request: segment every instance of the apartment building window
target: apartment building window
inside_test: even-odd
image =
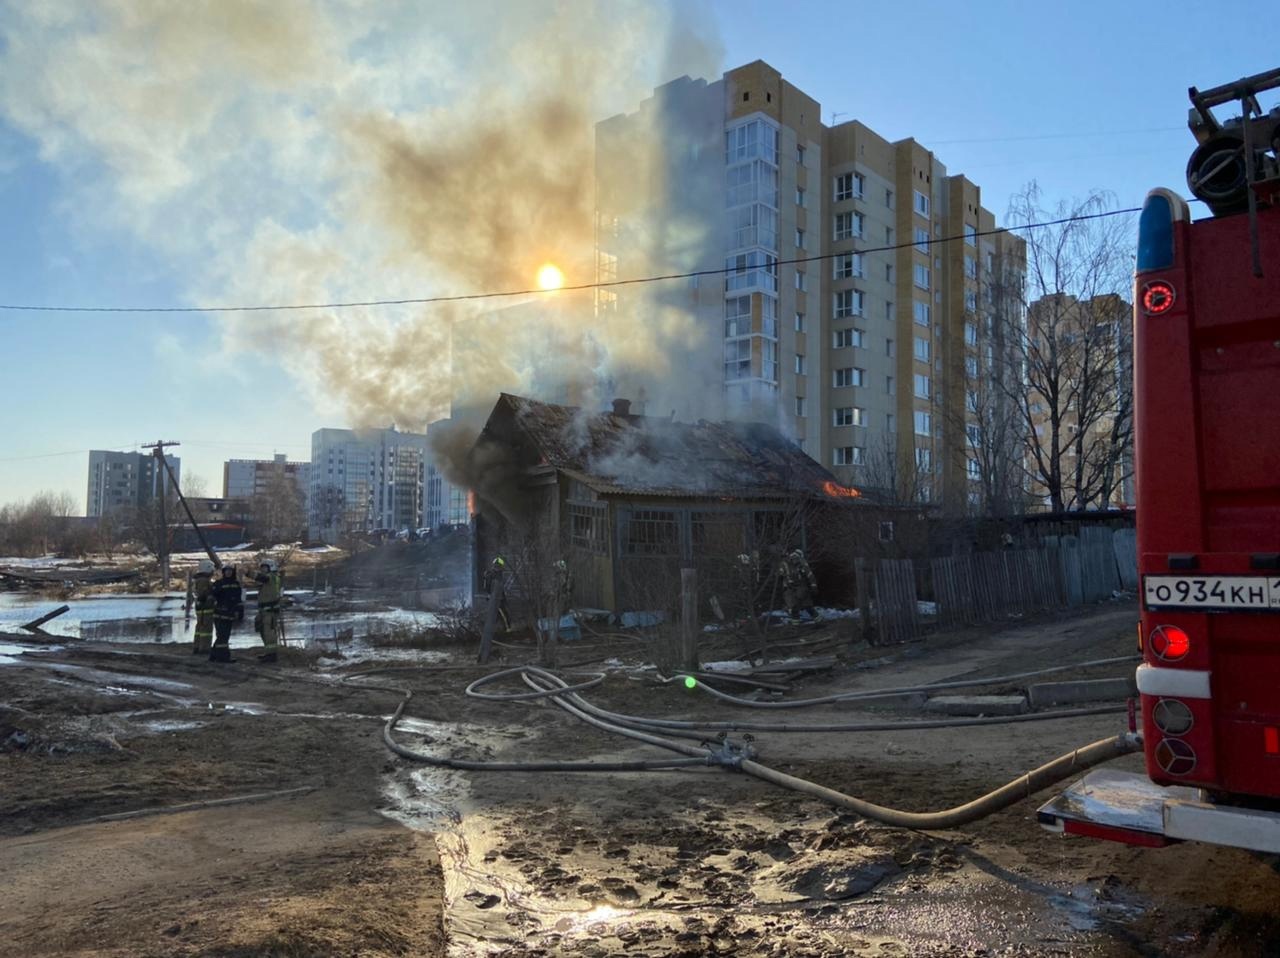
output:
[[[894,319],[894,304],[891,302],[885,302],[885,320],[892,322]]]
[[[795,373],[802,376],[805,372],[805,358],[803,354],[796,353],[795,356]]]
[[[805,397],[801,396],[795,396],[795,414],[799,417],[803,417],[806,415],[805,402]]]
[[[917,227],[913,230],[914,243],[916,248],[922,252],[928,253],[930,248],[930,238],[928,230]]]
[[[975,458],[967,458],[967,475],[970,480],[981,480],[981,475],[980,464]]]
[[[977,265],[977,260],[967,254],[964,258],[964,273],[967,278],[976,279],[978,274]]]
[[[729,245],[734,248],[755,246],[776,247],[778,238],[778,213],[759,203],[751,204],[730,210],[728,214],[729,224]]]
[[[964,224],[964,240],[965,244],[972,247],[976,245],[976,237],[977,231],[975,226],[971,224]]]
[[[926,363],[930,361],[930,340],[917,336],[913,340],[913,352],[915,359],[919,360]]]
[[[730,381],[749,378],[751,374],[751,339],[745,338],[725,343],[725,380]]]
[[[928,437],[932,435],[932,418],[930,413],[917,410],[914,414],[914,431],[916,435],[921,436]]]
[[[805,291],[807,288],[806,272],[799,270],[795,271],[795,289],[801,291]]]
[[[833,410],[833,423],[835,427],[858,426],[865,426],[865,411],[862,407],[851,406],[849,407],[838,407]]]
[[[760,158],[776,166],[778,162],[778,130],[770,124],[756,119],[742,124],[726,132],[726,166],[748,159]]]
[[[916,213],[923,216],[928,217],[930,212],[930,198],[925,194],[919,191],[913,191],[913,208]]]
[[[886,376],[886,393],[890,395],[895,395],[895,381],[893,376]]]
[[[834,200],[837,202],[852,200],[855,196],[854,174],[850,172],[836,175],[834,179]]]
[[[801,229],[796,229],[795,234],[795,246],[799,249],[805,249],[805,231]]]
[[[930,287],[930,271],[929,267],[919,264],[915,264],[913,268],[913,281],[915,286],[921,289],[928,290]]]
[[[725,263],[727,271],[725,282],[727,291],[734,291],[752,288],[761,288],[770,292],[778,292],[777,256],[756,250],[727,257]]]
[[[967,345],[977,345],[977,328],[976,324],[970,323],[965,323],[964,328],[964,340]]]
[[[892,443],[895,438],[894,433],[896,420],[894,414],[886,414],[886,429],[890,443]]]
[[[930,471],[932,467],[931,449],[919,447],[915,449],[915,458],[917,467],[921,470],[926,472]]]
[[[893,238],[894,234],[892,227],[886,226],[885,229],[885,245],[892,246],[894,242]]]
[[[865,448],[856,446],[844,446],[833,448],[833,464],[839,466],[862,465],[865,460]]]
[[[893,264],[885,264],[885,281],[891,283],[893,282],[894,272],[894,268]]]
[[[965,290],[964,298],[966,310],[972,313],[976,313],[977,309],[977,295],[975,291],[971,290]]]
[[[865,370],[854,367],[845,367],[833,371],[833,384],[835,388],[854,387],[863,387],[865,380]]]
[[[726,339],[749,335],[751,331],[751,295],[729,297],[725,302],[725,330],[724,334]]]
[[[833,293],[833,317],[837,319],[863,315],[863,309],[866,295],[860,290],[840,290]]]
[[[976,357],[972,356],[966,356],[965,361],[965,366],[966,374],[971,378],[977,379],[978,374],[978,362]]]
[[[864,224],[864,218],[862,214],[854,212],[835,213],[834,220],[834,240],[839,241],[863,236]]]
[[[797,207],[805,208],[806,202],[805,193],[806,193],[805,189],[801,187],[797,187],[795,193],[795,203]]]
[[[797,143],[796,152],[796,162],[798,165],[803,167],[805,164],[806,148],[802,145]]]
[[[833,348],[864,348],[864,330],[854,328],[833,331]]]
[[[913,301],[913,319],[916,325],[926,327],[930,326],[931,307],[926,303],[918,301]]]
[[[893,338],[886,338],[885,356],[891,358],[895,356],[895,343]]]
[[[977,393],[971,390],[966,390],[966,397],[965,401],[966,409],[969,413],[978,413],[978,397]]]
[[[795,331],[800,332],[804,332],[804,321],[805,317],[803,312],[799,311],[795,312],[794,327]]]
[[[885,206],[891,209],[894,207],[894,192],[890,189],[885,189]]]
[[[775,167],[761,161],[758,160],[730,167],[726,172],[727,184],[726,207],[734,207],[754,202],[760,202],[774,209],[778,208],[778,171]]]
[[[845,253],[836,255],[833,260],[833,274],[835,279],[862,278],[864,274],[864,253]]]
[[[777,299],[772,296],[760,296],[761,331],[768,337],[777,338],[779,328],[777,311],[778,307]]]
[[[967,424],[965,430],[967,439],[971,447],[976,449],[981,447],[982,443],[981,427],[976,424]]]
[[[913,388],[915,397],[923,399],[929,399],[931,395],[931,384],[929,376],[922,374],[915,374],[913,378]]]

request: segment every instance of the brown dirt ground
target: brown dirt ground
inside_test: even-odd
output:
[[[468,774],[457,801],[456,829],[436,837],[388,821],[388,782],[412,788],[422,770],[392,757],[381,747],[379,721],[399,700],[395,694],[322,683],[314,663],[297,655],[274,671],[247,661],[222,669],[160,647],[79,647],[0,671],[0,810],[0,955],[426,955],[450,954],[607,955],[1067,954],[1241,958],[1280,953],[1280,873],[1270,861],[1238,851],[1189,844],[1157,850],[1049,836],[1033,820],[1041,796],[957,832],[912,834],[875,825],[751,778],[718,770],[640,774]],[[792,736],[759,732],[755,744],[764,763],[883,804],[919,810],[959,804],[1070,748],[1123,729],[1123,714],[991,729]],[[896,649],[856,650],[849,660],[888,660],[796,680],[794,695],[1009,671],[1133,652],[1133,607],[1109,606],[1070,620],[1029,621],[997,634],[975,632]],[[391,674],[374,680],[415,690],[408,713],[444,731],[397,733],[411,747],[502,759],[652,757],[652,750],[583,726],[550,705],[489,704],[462,696],[463,685],[499,665]],[[617,671],[587,697],[601,706],[638,715],[724,719],[738,713],[698,692]],[[86,822],[98,815],[312,785],[305,796],[109,822]],[[894,715],[827,705],[802,712],[748,716],[812,721]],[[638,662],[639,643],[572,648],[564,658],[612,655]],[[1078,911],[1084,922],[1073,931],[1054,916]],[[779,631],[780,641],[815,636],[801,629]],[[187,684],[145,689],[150,676]],[[734,644],[726,638],[703,659],[719,657]],[[593,907],[624,916],[592,921]]]

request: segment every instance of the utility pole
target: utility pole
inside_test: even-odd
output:
[[[155,491],[155,479],[159,479],[159,516],[160,520],[159,541],[159,560],[162,579],[162,589],[168,591],[170,584],[169,551],[168,532],[165,504],[165,497],[167,486],[164,480],[168,473],[168,466],[164,453],[165,448],[181,445],[177,442],[160,440],[152,444],[144,444],[143,448],[151,448],[153,457],[157,460],[153,487]]]

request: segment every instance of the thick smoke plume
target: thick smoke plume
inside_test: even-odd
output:
[[[697,5],[643,0],[560,0],[556,3],[478,2],[450,6],[309,0],[204,0],[176,5],[160,0],[106,0],[91,5],[20,4],[1,21],[0,112],[38,142],[47,160],[78,171],[84,184],[76,214],[94,226],[131,230],[190,281],[190,297],[201,305],[398,299],[530,288],[541,263],[556,263],[570,285],[596,280],[595,122],[633,109],[659,84],[677,75],[718,73],[717,51]],[[228,316],[219,320],[227,351],[254,349],[282,363],[325,409],[361,424],[419,429],[452,411],[487,410],[501,389],[598,406],[616,389],[691,412],[689,370],[678,366],[708,336],[658,288],[602,315],[591,291],[448,304]],[[660,163],[666,131],[639,120],[628,148],[610,155],[616,182],[632,184],[634,210],[688,201]],[[683,240],[685,262],[629,260],[623,275],[695,265],[703,240],[695,230]]]

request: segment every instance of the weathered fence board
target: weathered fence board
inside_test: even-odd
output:
[[[916,595],[914,565],[910,560],[881,560],[876,568],[875,579],[878,630],[881,644],[896,644],[912,640],[919,633],[919,621]]]

